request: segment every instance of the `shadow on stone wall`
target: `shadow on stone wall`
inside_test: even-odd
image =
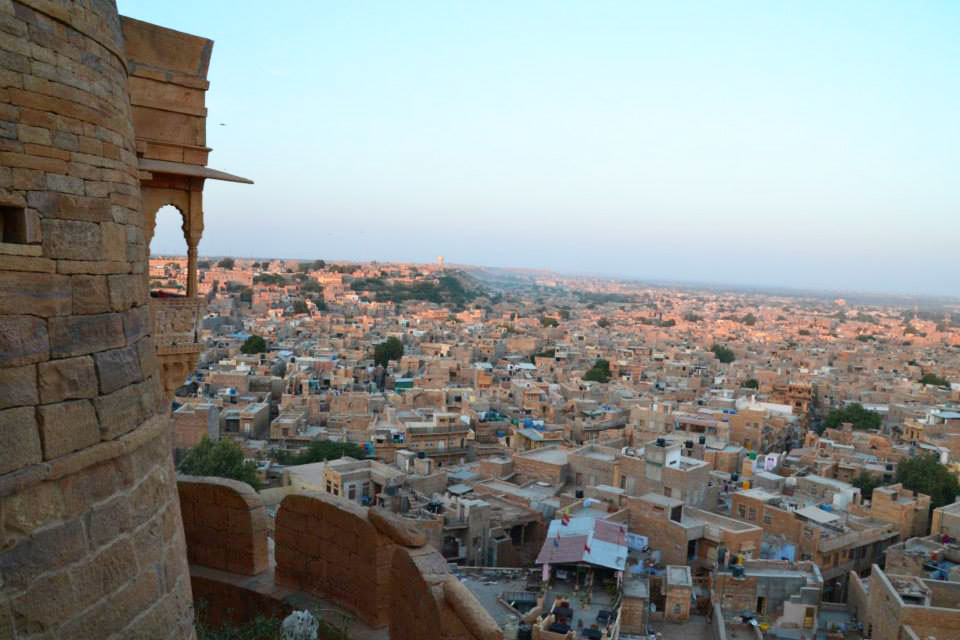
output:
[[[426,540],[425,535],[403,518],[379,508],[366,508],[341,498],[315,493],[292,494],[283,499],[276,514],[273,545],[269,545],[267,517],[260,496],[244,483],[225,479],[181,476],[177,480],[196,597],[232,592],[234,607],[246,601],[251,609],[246,615],[276,615],[289,609],[284,604],[294,592],[305,593],[337,603],[374,629],[388,627],[392,640],[431,638],[474,640],[502,640],[502,630],[467,589],[449,572],[446,560]],[[237,590],[256,592],[257,596],[242,597]],[[199,566],[220,571],[203,571]]]

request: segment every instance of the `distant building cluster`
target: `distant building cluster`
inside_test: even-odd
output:
[[[437,265],[236,260],[228,267],[201,263],[200,290],[209,300],[199,339],[205,348],[197,368],[176,392],[173,422],[178,456],[204,438],[234,440],[257,465],[268,492],[312,491],[401,516],[424,534],[509,637],[625,637],[689,632],[699,625],[755,628],[770,638],[951,637],[918,612],[926,606],[960,622],[960,590],[958,504],[932,505],[931,497],[898,483],[898,466],[925,457],[955,477],[960,465],[960,356],[960,327],[951,310],[934,312],[750,294],[680,291],[602,280],[517,275],[507,286]],[[303,462],[315,441],[356,445],[351,456]],[[888,625],[891,608],[873,596],[901,599],[898,622]],[[265,349],[245,354],[251,336],[263,337]],[[385,358],[379,355],[389,340],[402,347]]]

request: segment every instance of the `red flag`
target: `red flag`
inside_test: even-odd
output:
[[[586,542],[583,549],[588,553],[590,553],[591,552],[590,548]]]
[[[563,513],[561,517],[561,524],[566,527],[569,523],[570,519],[570,515],[566,513]]]

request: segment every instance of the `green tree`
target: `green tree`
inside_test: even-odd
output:
[[[314,280],[309,279],[302,282],[300,287],[301,291],[315,293],[322,293],[323,287],[318,282]]]
[[[225,257],[218,262],[217,266],[223,269],[233,270],[235,266],[235,262],[234,258],[229,257]]]
[[[798,335],[803,336],[810,336],[811,334],[810,330],[806,329],[801,329],[798,331]]]
[[[592,367],[584,375],[583,379],[586,381],[591,381],[603,383],[608,383],[612,375],[610,369],[609,362],[604,359],[598,359]]]
[[[882,418],[878,413],[867,410],[859,403],[851,403],[840,409],[833,409],[826,417],[823,424],[824,428],[839,428],[844,423],[851,423],[856,430],[866,430],[879,429],[882,423]]]
[[[925,373],[919,381],[921,384],[949,388],[951,383],[948,380],[933,373]]]
[[[758,389],[759,385],[757,379],[751,378],[747,380],[742,384],[742,388]]]
[[[697,314],[693,312],[686,312],[683,316],[683,320],[687,322],[697,323],[703,320],[703,318]]]
[[[204,261],[199,261],[197,265],[198,269],[202,270],[206,270],[210,269],[211,265],[211,262],[206,260],[202,260]]]
[[[229,438],[224,438],[215,443],[204,436],[200,443],[188,451],[178,468],[181,473],[200,476],[211,476],[234,479],[247,483],[256,490],[260,489],[261,485],[254,462],[245,460],[244,454],[241,448]]]
[[[394,336],[390,336],[383,342],[375,345],[374,358],[376,364],[386,367],[390,360],[398,360],[404,355],[404,347],[402,342]]]
[[[257,335],[250,335],[245,341],[241,347],[241,353],[250,354],[263,353],[267,351],[267,345],[265,339]]]
[[[717,344],[715,344],[711,347],[711,351],[721,363],[727,364],[733,362],[736,358],[735,353],[729,348],[725,346]]]
[[[277,286],[283,285],[286,281],[284,277],[279,274],[266,273],[262,273],[254,276],[253,281],[254,284],[263,284]]]
[[[940,464],[935,455],[925,455],[903,460],[898,463],[896,478],[906,488],[931,496],[931,506],[935,508],[953,503],[960,490],[960,484],[957,479],[944,465]]]
[[[872,491],[883,484],[881,480],[872,474],[862,472],[857,476],[855,477],[851,483],[853,486],[860,489],[862,498],[868,500],[872,499]]]
[[[570,311],[567,309],[559,309],[558,313],[559,317],[563,320],[569,320],[571,316]]]
[[[540,352],[535,353],[530,356],[530,361],[535,364],[535,360],[537,357],[550,358],[555,358],[556,354],[555,348],[550,348]]]
[[[752,313],[748,313],[740,319],[741,323],[748,326],[752,326],[756,324],[757,319]]]
[[[303,272],[311,271],[320,270],[324,269],[326,265],[325,261],[321,260],[317,260],[312,262],[308,261],[298,263],[298,271]]]
[[[304,301],[297,299],[292,304],[292,310],[293,314],[305,314],[309,313],[309,309]]]
[[[597,322],[596,324],[601,328],[606,328],[610,326],[610,322],[608,319],[604,318],[600,318]]]
[[[552,317],[546,316],[542,316],[540,319],[541,327],[558,327],[559,323],[557,319]]]
[[[287,451],[279,450],[273,453],[274,459],[279,463],[285,465],[298,465],[336,459],[346,456],[358,459],[363,459],[367,457],[366,451],[359,445],[347,442],[337,442],[326,440],[317,440],[310,443],[307,449],[299,453],[294,454]]]

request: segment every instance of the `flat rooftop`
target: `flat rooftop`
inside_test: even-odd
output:
[[[519,454],[518,458],[535,460],[549,464],[562,465],[567,464],[570,451],[565,449],[559,449],[551,447],[546,447]]]
[[[692,586],[692,579],[690,569],[688,566],[671,565],[666,567],[666,580],[668,585],[673,586]]]
[[[554,497],[556,490],[553,486],[545,483],[542,484],[538,482],[528,484],[525,486],[519,486],[503,480],[494,479],[478,483],[475,487],[485,487],[494,492],[517,496],[536,502],[547,500]]]
[[[682,505],[683,503],[681,500],[654,493],[648,493],[639,497],[644,501],[670,508]]]

